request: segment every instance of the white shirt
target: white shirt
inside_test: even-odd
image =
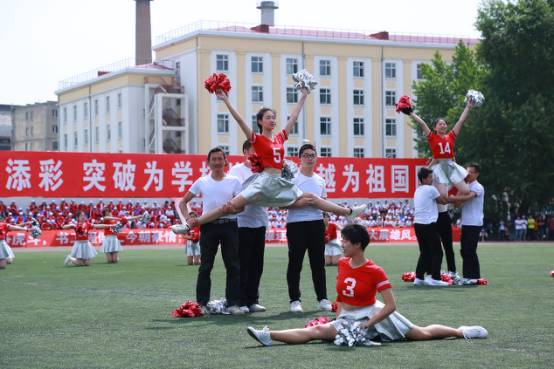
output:
[[[415,209],[414,216],[414,223],[421,224],[430,224],[436,222],[438,218],[438,208],[436,200],[440,195],[438,191],[435,187],[428,185],[420,185],[416,190],[414,196],[414,205]]]
[[[315,173],[310,177],[308,177],[299,172],[295,178],[291,181],[304,193],[311,193],[320,197],[324,198],[326,197],[325,182],[322,177]],[[288,212],[287,223],[321,220],[323,220],[322,211],[314,206],[306,206],[298,208],[291,208]]]
[[[484,188],[481,184],[476,181],[472,181],[474,182],[469,183],[469,191],[475,193],[476,196],[470,200],[464,203],[461,212],[462,212],[461,221],[462,227],[463,225],[470,226],[482,226],[483,222],[484,192]]]
[[[235,177],[227,175],[222,179],[218,181],[214,180],[211,175],[207,175],[196,180],[190,188],[189,191],[196,196],[203,198],[203,212],[204,214],[225,204],[234,198],[241,190],[241,185],[239,179]],[[221,218],[235,219],[237,215],[231,214]]]
[[[239,228],[251,228],[268,227],[268,218],[266,209],[256,204],[249,204],[245,206],[244,211],[238,214],[237,219]],[[250,168],[243,163],[232,166],[228,174],[237,177],[242,185],[247,179],[253,175],[253,173]]]

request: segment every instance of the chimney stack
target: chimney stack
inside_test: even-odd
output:
[[[278,9],[278,5],[276,1],[259,1],[257,6],[258,7],[256,8],[261,10],[261,24],[259,25],[266,26],[274,26],[274,9]]]
[[[150,0],[136,0],[136,14],[135,55],[135,65],[150,64],[152,61],[152,48],[151,33],[150,10]]]

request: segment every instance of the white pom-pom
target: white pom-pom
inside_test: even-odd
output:
[[[466,104],[469,100],[473,102],[475,106],[479,106],[483,104],[484,100],[484,96],[481,92],[474,90],[468,90],[467,94],[466,92],[465,102]]]
[[[305,88],[310,92],[312,90],[316,88],[317,82],[314,78],[306,69],[303,69],[298,72],[292,75],[293,80],[296,82],[295,87],[300,90],[300,89]]]

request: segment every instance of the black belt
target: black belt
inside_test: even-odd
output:
[[[209,223],[210,224],[219,224],[236,223],[237,221],[237,219],[235,218],[232,219],[228,218],[221,218],[219,219],[218,219]]]

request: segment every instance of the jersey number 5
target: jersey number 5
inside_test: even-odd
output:
[[[273,147],[273,159],[275,163],[281,163],[282,160],[281,155],[281,154],[278,147]]]
[[[348,277],[349,278],[345,278],[344,283],[346,284],[345,289],[342,290],[342,294],[345,296],[350,297],[354,297],[354,289],[356,285],[356,279]]]

